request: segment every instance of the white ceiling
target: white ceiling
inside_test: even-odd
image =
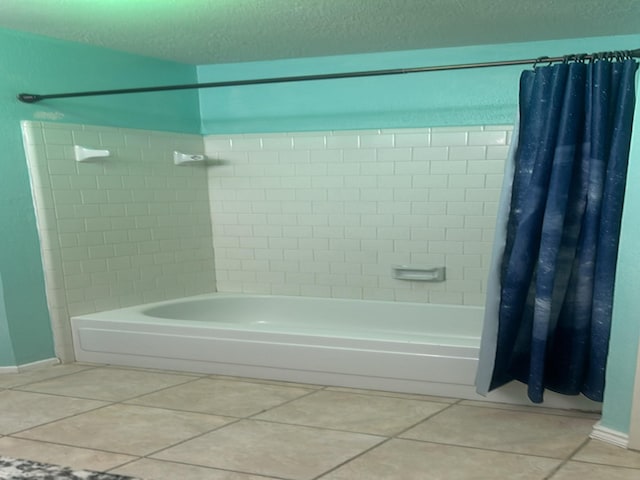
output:
[[[222,63],[459,46],[518,42],[640,33],[640,0],[0,0],[0,27],[24,31],[164,59],[193,64]]]

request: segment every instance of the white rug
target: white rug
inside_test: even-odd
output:
[[[132,477],[83,470],[75,470],[71,468],[47,464],[26,460],[15,459],[8,457],[0,456],[0,480],[108,480],[136,480]]]

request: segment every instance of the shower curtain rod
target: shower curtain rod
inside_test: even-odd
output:
[[[594,53],[592,54],[577,54],[554,57],[540,57],[532,59],[511,60],[475,63],[378,70],[309,75],[268,78],[176,85],[106,90],[48,94],[41,94],[21,93],[16,96],[22,103],[34,103],[48,99],[140,93],[179,90],[254,85],[336,79],[382,76],[439,71],[533,64],[546,63],[608,59],[640,58],[640,49]]]

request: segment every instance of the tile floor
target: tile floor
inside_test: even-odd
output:
[[[149,480],[254,480],[277,479],[304,480],[551,479],[555,480],[592,479],[640,479],[640,454],[587,439],[596,418],[593,414],[502,405],[453,399],[194,374],[91,365],[72,364],[0,377],[0,455],[134,476]]]

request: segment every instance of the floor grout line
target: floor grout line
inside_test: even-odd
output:
[[[40,379],[9,387],[0,387],[0,392],[11,391],[99,402],[104,404],[94,408],[62,417],[7,434],[0,435],[0,438],[10,438],[103,453],[135,457],[104,471],[113,471],[144,459],[198,467],[225,472],[236,473],[278,480],[292,480],[270,475],[221,468],[167,459],[153,458],[157,454],[246,420],[250,421],[286,425],[374,437],[378,437],[380,441],[348,459],[314,477],[313,480],[318,480],[393,440],[448,446],[504,454],[547,459],[560,462],[543,478],[552,479],[589,444],[590,439],[586,438],[568,454],[561,458],[544,455],[509,451],[413,438],[401,437],[409,430],[441,414],[457,407],[466,407],[474,409],[487,408],[520,414],[532,413],[538,415],[563,417],[572,419],[595,420],[592,412],[573,411],[565,415],[561,409],[549,409],[550,411],[535,411],[535,407],[525,405],[508,408],[492,402],[482,405],[468,405],[464,403],[467,399],[455,399],[454,401],[438,402],[437,397],[432,395],[425,395],[426,399],[421,399],[419,394],[409,397],[400,392],[383,392],[375,390],[369,392],[365,389],[312,384],[307,387],[300,382],[283,382],[214,374],[195,375],[181,372],[136,368],[114,365],[82,365],[86,368],[77,371]],[[136,455],[99,448],[89,448],[76,445],[19,436],[26,432],[61,421],[70,419],[116,405],[141,407],[155,409],[214,416],[230,420],[229,422],[143,455]],[[410,400],[442,405],[443,408],[429,415],[391,435],[303,424],[298,421],[292,423],[285,420],[273,420],[256,418],[259,416],[311,396],[319,392],[334,392],[364,397],[387,398],[397,400]],[[196,411],[187,409],[148,405],[135,402],[143,397],[175,388],[183,387],[202,379],[219,380],[249,384],[285,388],[309,389],[304,394],[250,414],[241,416]],[[179,383],[166,386],[130,397],[118,400],[104,400],[91,397],[80,397],[73,395],[34,391],[23,389],[40,382],[54,381],[101,368],[134,371],[145,373],[172,375],[190,377]],[[583,463],[618,468],[635,471],[640,469],[624,465],[591,461],[574,460]],[[451,400],[453,397],[441,397]]]
[[[549,480],[553,478],[573,457],[575,455],[587,445],[589,441],[589,438],[587,438],[558,464],[543,480]]]
[[[232,473],[239,473],[245,475],[250,475],[268,479],[279,480],[292,480],[289,478],[274,476],[238,470],[233,470],[217,467],[213,467],[205,465],[183,462],[184,461],[171,460],[156,458],[149,458],[148,456],[144,456],[126,463],[125,466],[140,460],[149,460],[173,464],[178,464],[186,466],[191,466],[216,471]],[[117,468],[122,468],[120,467],[115,467],[106,471],[107,472],[111,472]]]
[[[100,367],[88,367],[74,372],[64,373],[57,375],[27,382],[22,384],[18,384],[5,387],[1,387],[0,390],[4,389],[9,390],[16,390],[22,387],[27,386],[46,381],[53,380],[74,375],[79,373],[84,372],[95,369]],[[15,375],[20,375],[19,373]]]
[[[81,415],[99,410],[113,405],[113,402],[104,402],[106,404],[80,412],[58,418],[48,421],[20,430],[6,434],[6,436],[16,436],[16,438],[20,438],[29,439],[22,437],[18,437],[18,435],[28,431],[55,423],[59,421],[67,420]],[[80,400],[86,400],[85,398]]]
[[[59,442],[53,442],[45,440],[28,438],[24,437],[14,436],[13,434],[6,437],[9,438],[13,438],[19,440],[31,441],[46,444],[59,445],[57,446],[69,447],[77,449],[93,451],[104,453],[120,455],[135,456],[139,457],[139,456],[121,452],[122,451],[116,451],[99,448],[93,448],[81,447],[77,445]]]
[[[449,409],[459,402],[456,402],[420,420],[405,428],[393,435],[385,437],[387,438],[379,443],[378,443],[349,459],[315,477],[313,480],[319,480],[324,476],[365,455],[375,449],[395,439],[398,439],[398,436],[416,426],[428,420],[441,412]]]

